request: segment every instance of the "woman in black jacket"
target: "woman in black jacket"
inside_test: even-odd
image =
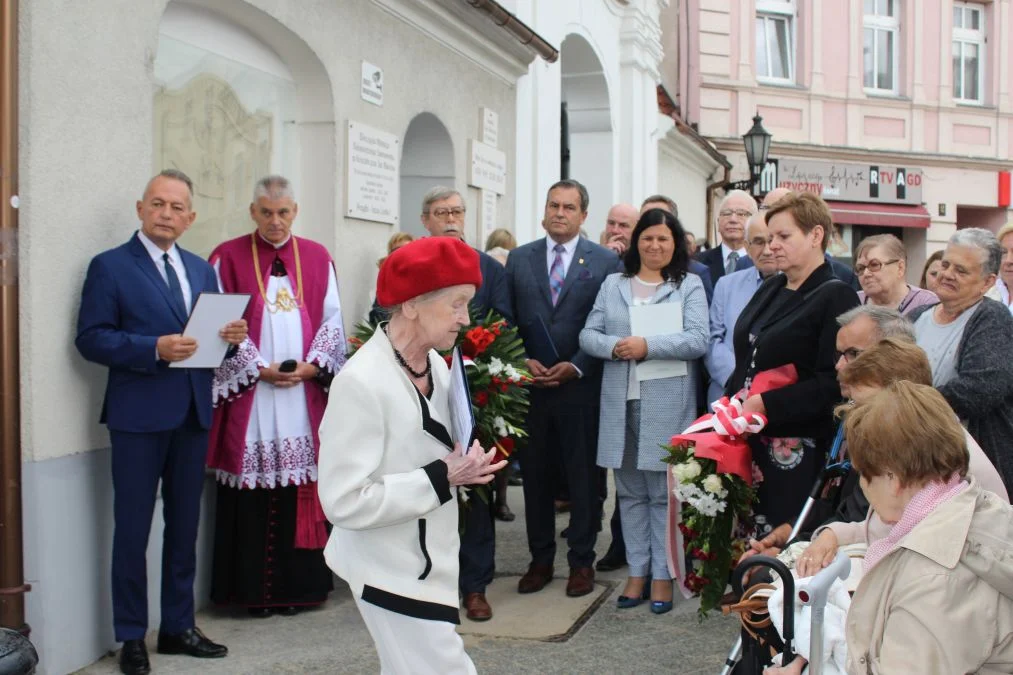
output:
[[[794,365],[798,375],[797,383],[764,394],[750,396],[744,403],[745,412],[762,412],[769,421],[764,431],[749,438],[754,463],[764,478],[757,487],[756,536],[761,538],[774,525],[794,520],[821,469],[834,433],[833,407],[842,399],[835,372],[836,317],[859,304],[855,290],[837,279],[823,256],[832,227],[832,215],[823,200],[811,193],[790,193],[768,210],[765,216],[772,240],[770,246],[781,273],[763,283],[740,315],[734,333],[736,369],[728,381],[726,393],[730,395],[750,386],[754,374],[790,364]]]

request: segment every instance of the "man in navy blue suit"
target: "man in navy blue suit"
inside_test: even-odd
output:
[[[495,534],[492,503],[478,498],[471,500],[461,538],[459,562],[460,568],[459,583],[467,618],[473,621],[486,621],[492,617],[492,609],[485,594],[486,588],[492,581],[495,569]],[[422,223],[431,236],[448,236],[463,240],[466,208],[462,195],[456,190],[443,186],[436,186],[429,190],[423,198],[421,219]],[[478,250],[482,283],[469,307],[473,320],[482,320],[490,309],[512,322],[513,318],[503,265],[487,254]],[[515,516],[507,509],[504,494],[499,506],[504,507],[500,512],[504,519],[513,520]],[[504,471],[497,478],[497,489],[506,490]]]
[[[116,640],[125,643],[120,658],[120,670],[127,675],[142,675],[151,671],[144,643],[148,618],[145,554],[160,480],[165,522],[161,582],[161,620],[157,645],[159,653],[211,658],[225,657],[228,649],[209,640],[195,627],[193,590],[196,539],[211,417],[211,369],[170,368],[168,364],[189,358],[198,348],[196,341],[181,334],[193,303],[201,292],[219,292],[215,274],[209,263],[174,244],[194,221],[192,182],[182,171],[166,170],[150,180],[135,208],[142,227],[126,244],[99,254],[91,261],[83,289],[76,345],[84,358],[110,368],[100,421],[108,426],[111,441],[115,523],[112,566],[113,617]],[[241,320],[226,324],[219,335],[235,346],[247,336],[246,322]]]
[[[736,270],[737,262],[748,258],[745,242],[745,229],[747,221],[758,211],[757,202],[750,194],[742,190],[731,190],[722,198],[717,211],[717,227],[720,240],[713,248],[697,253],[697,260],[707,266],[710,271],[711,279],[715,285],[721,277]]]
[[[570,574],[565,593],[574,598],[594,591],[594,547],[600,523],[599,471],[596,462],[602,364],[579,349],[579,336],[605,277],[621,269],[616,253],[578,236],[587,215],[588,193],[578,181],[562,180],[553,185],[548,192],[542,224],[548,236],[512,250],[506,269],[514,316],[528,356],[527,365],[534,379],[527,423],[529,441],[520,458],[524,481],[527,537],[532,560],[517,589],[521,593],[539,592],[552,579],[556,545],[554,500],[559,470],[565,471],[571,504],[568,534]]]

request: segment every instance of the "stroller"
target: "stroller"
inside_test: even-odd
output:
[[[740,614],[743,625],[740,635],[730,650],[721,671],[721,675],[761,675],[765,667],[770,665],[773,653],[782,653],[782,664],[787,665],[794,657],[793,645],[794,633],[794,601],[810,606],[812,619],[810,664],[808,673],[818,675],[822,667],[823,629],[823,618],[830,588],[836,579],[847,579],[851,570],[850,558],[840,550],[833,562],[797,589],[794,579],[787,565],[774,557],[759,555],[753,556],[737,566],[732,575],[733,593],[740,601],[731,607]],[[842,450],[843,424],[836,434],[825,466],[810,492],[793,526],[785,548],[796,542],[815,506],[822,502],[834,509],[841,497],[840,490],[829,489],[851,470],[850,462],[844,460]],[[766,597],[751,597],[756,588],[743,589],[743,581],[747,572],[758,567],[766,568],[781,579],[784,589],[783,641],[766,614]]]

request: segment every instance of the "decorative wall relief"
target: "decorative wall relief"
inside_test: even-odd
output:
[[[255,181],[270,173],[273,147],[273,117],[270,112],[246,110],[228,82],[210,73],[199,73],[180,88],[171,90],[163,88],[156,92],[154,100],[154,173],[166,168],[176,168],[186,173],[194,181],[196,221],[180,242],[184,247],[204,257],[221,242],[250,231],[253,226],[248,210]]]

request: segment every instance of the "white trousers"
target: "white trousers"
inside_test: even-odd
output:
[[[477,671],[471,659],[465,651],[462,639],[452,623],[414,618],[393,612],[356,598],[356,604],[374,642],[381,664],[381,675],[475,675]]]

